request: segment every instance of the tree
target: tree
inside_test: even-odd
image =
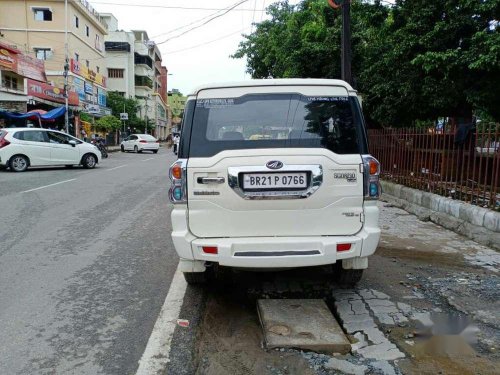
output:
[[[498,101],[500,90],[500,39],[498,21],[500,14],[500,0],[479,1],[475,0],[397,0],[393,6],[384,6],[377,0],[373,3],[353,0],[351,13],[353,62],[353,84],[361,93],[364,99],[364,106],[369,122],[390,126],[405,126],[414,124],[418,120],[432,120],[439,116],[453,116],[470,117],[473,110],[480,110],[496,119],[500,120],[500,107]],[[257,25],[253,33],[245,36],[233,58],[247,58],[247,70],[254,78],[285,77],[340,78],[340,33],[341,27],[340,12],[328,7],[326,0],[305,0],[293,7],[286,0],[272,5],[266,10],[271,18]]]
[[[120,128],[121,126],[121,122],[119,119],[112,115],[108,115],[101,118],[96,122],[96,126],[107,131],[114,131]]]
[[[126,98],[116,91],[110,91],[107,95],[107,103],[108,107],[112,109],[112,115],[119,119],[120,117],[120,113],[128,113],[129,118],[129,122],[135,121],[138,117],[137,116],[137,112],[139,107],[139,103],[136,99],[130,98]]]

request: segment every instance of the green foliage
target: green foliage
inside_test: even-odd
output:
[[[121,121],[117,118],[115,116],[109,115],[103,117],[96,121],[96,126],[101,129],[109,131],[113,131],[119,129],[121,126]]]
[[[139,107],[139,103],[136,99],[126,98],[121,95],[115,91],[110,91],[107,95],[107,103],[108,107],[112,109],[112,115],[119,119],[120,117],[120,113],[128,113],[129,119],[128,121],[131,122],[137,120],[137,112]]]
[[[80,115],[79,116],[81,121],[90,122],[88,123],[92,122],[92,117],[88,114],[84,112],[80,112]]]
[[[378,0],[372,3],[361,0],[353,0],[351,12],[353,84],[363,95],[363,104],[369,122],[390,126],[412,126],[418,121],[430,121],[441,116],[471,117],[473,111],[484,113],[490,118],[500,121],[500,106],[497,101],[500,96],[500,28],[496,20],[500,19],[500,0],[479,1],[475,0],[397,0],[393,6],[385,6]],[[304,0],[294,7],[285,0],[271,5],[267,11],[271,18],[258,24],[252,34],[245,36],[233,58],[247,58],[247,71],[255,78],[307,77],[316,78],[340,78],[340,54],[341,12],[328,7],[326,0]]]

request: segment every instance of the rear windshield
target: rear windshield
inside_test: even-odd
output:
[[[298,94],[250,94],[235,98],[224,98],[198,99],[194,108],[189,157],[207,157],[212,156],[223,150],[253,149],[260,148],[325,148],[337,154],[357,154],[366,153],[367,148],[364,129],[359,106],[356,97],[336,96],[305,96]]]
[[[154,141],[157,139],[153,137],[154,136],[148,135],[140,135],[140,138],[148,141]]]

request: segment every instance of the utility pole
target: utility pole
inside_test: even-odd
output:
[[[145,123],[146,121],[145,130],[145,134],[148,134],[148,129],[147,131],[148,125],[148,104],[149,96],[148,94],[145,98]]]
[[[65,0],[65,53],[64,76],[64,86],[65,108],[65,130],[69,135],[69,112],[68,114],[69,108],[68,80],[69,62],[68,39],[68,0]]]
[[[350,0],[343,0],[342,7],[342,34],[341,57],[341,79],[352,85],[351,62],[351,43],[350,20]]]
[[[334,9],[342,8],[342,24],[341,47],[341,79],[345,81],[350,84],[352,84],[351,57],[351,43],[350,20],[350,4],[351,0],[327,0],[330,7]]]

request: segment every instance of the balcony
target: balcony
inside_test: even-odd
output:
[[[105,48],[106,52],[130,52],[131,48],[130,44],[128,42],[124,42],[106,41],[105,44]]]
[[[150,88],[151,90],[153,87],[153,82],[150,78],[145,76],[141,76],[135,75],[135,86],[146,87]]]
[[[141,65],[139,64],[146,65],[152,69],[153,67],[153,62],[150,56],[141,55],[137,53],[135,53],[134,56],[134,63],[137,65]]]

